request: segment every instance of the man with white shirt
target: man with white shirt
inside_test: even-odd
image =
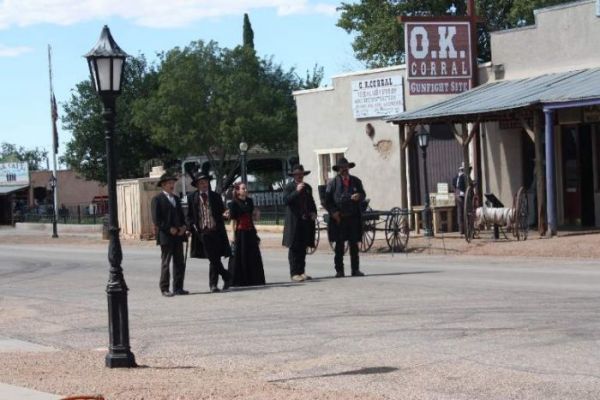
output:
[[[227,290],[231,284],[231,273],[224,268],[221,257],[231,257],[231,250],[224,223],[224,214],[227,215],[223,201],[219,194],[211,190],[210,185],[212,178],[208,173],[200,172],[193,177],[192,183],[198,190],[187,196],[188,209],[187,214],[187,226],[192,235],[190,257],[195,258],[207,258],[209,262],[209,288],[211,293],[221,292],[217,285],[219,276],[223,279],[223,290]]]
[[[174,193],[174,188],[177,178],[167,174],[163,174],[157,184],[163,190],[152,199],[151,206],[151,211],[153,223],[155,228],[157,243],[161,248],[161,272],[159,284],[162,295],[166,297],[171,297],[174,295],[187,295],[189,292],[183,289],[184,278],[185,274],[185,267],[183,247],[183,242],[187,240],[185,220],[180,199]],[[172,261],[173,267],[173,290],[169,291],[170,281],[170,274],[169,267]]]

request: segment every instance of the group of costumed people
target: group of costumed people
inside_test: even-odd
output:
[[[265,284],[265,276],[260,247],[260,241],[254,223],[260,216],[244,183],[236,183],[233,188],[233,198],[226,207],[221,196],[211,189],[210,182],[212,178],[209,174],[201,172],[193,176],[192,184],[197,190],[187,196],[187,212],[185,216],[179,197],[174,194],[176,177],[165,173],[156,184],[163,190],[152,199],[151,208],[152,221],[156,229],[156,240],[161,249],[161,271],[159,285],[162,295],[166,297],[190,294],[184,287],[186,261],[184,253],[184,243],[190,239],[190,257],[209,259],[209,290],[213,293],[228,289],[232,286],[256,286]],[[350,245],[351,276],[364,276],[359,267],[358,243],[362,238],[361,205],[365,198],[365,192],[360,179],[348,173],[356,165],[341,157],[332,169],[338,174],[328,182],[323,203],[330,216],[328,227],[329,240],[336,243],[334,263],[337,278],[345,276],[343,260],[345,241]],[[284,188],[284,200],[286,210],[282,245],[287,246],[291,281],[300,282],[313,279],[305,273],[307,248],[315,247],[315,224],[317,213],[312,187],[303,180],[310,173],[300,163],[293,167],[289,176],[293,178]],[[230,244],[225,225],[228,220],[232,221],[234,241]],[[222,259],[229,257],[228,268],[224,267]],[[219,275],[223,281],[222,289],[218,287]],[[172,287],[170,270],[172,264]]]

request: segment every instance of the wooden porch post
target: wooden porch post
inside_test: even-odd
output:
[[[400,162],[399,170],[401,190],[400,205],[401,209],[408,209],[407,179],[406,168],[406,148],[405,143],[409,133],[409,125],[404,125],[400,124],[399,127],[399,140]]]

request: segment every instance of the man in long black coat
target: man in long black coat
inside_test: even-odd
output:
[[[284,201],[286,205],[286,210],[284,226],[283,245],[289,248],[288,257],[290,268],[290,274],[292,281],[300,282],[312,278],[305,274],[305,260],[308,247],[314,247],[315,243],[315,233],[316,207],[313,196],[312,187],[308,184],[304,182],[304,176],[308,175],[311,171],[305,171],[303,166],[299,164],[293,167],[290,174],[294,179],[284,187]]]
[[[339,174],[328,182],[326,192],[325,205],[330,217],[328,225],[328,234],[330,242],[335,242],[335,256],[334,261],[336,273],[336,277],[345,277],[343,259],[345,242],[348,240],[351,260],[351,276],[364,276],[359,267],[359,255],[358,244],[361,240],[363,231],[361,202],[366,198],[361,179],[349,174],[349,169],[354,167],[356,163],[351,163],[345,158],[340,158],[332,169]]]
[[[167,174],[163,174],[160,179],[157,185],[162,188],[162,192],[153,197],[151,204],[151,211],[152,219],[156,232],[156,237],[157,243],[161,248],[161,272],[159,284],[162,295],[166,297],[170,297],[174,295],[184,295],[190,293],[183,289],[185,270],[185,265],[183,249],[183,242],[187,240],[186,232],[185,219],[180,200],[174,193],[174,186],[177,179]],[[170,281],[170,274],[169,267],[172,261],[173,267],[173,292],[169,291]]]
[[[455,199],[457,214],[457,219],[460,235],[464,234],[464,203],[465,193],[467,189],[468,183],[468,178],[464,171],[464,163],[458,168],[458,175],[453,178],[453,185],[455,192]]]
[[[190,258],[209,258],[209,286],[211,293],[219,292],[218,286],[218,278],[220,274],[224,282],[223,290],[228,289],[231,283],[231,275],[224,267],[220,257],[231,257],[231,250],[224,223],[224,217],[225,207],[221,195],[211,190],[210,185],[211,176],[204,173],[198,173],[191,182],[198,190],[187,197],[188,205],[187,224],[192,235]]]

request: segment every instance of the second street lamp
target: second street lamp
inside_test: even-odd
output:
[[[107,288],[109,327],[109,349],[106,358],[106,366],[111,368],[136,367],[135,357],[130,350],[129,336],[127,296],[128,290],[121,265],[122,259],[122,252],[119,235],[116,189],[116,162],[114,153],[115,107],[117,96],[121,93],[122,77],[127,55],[116,43],[112,37],[108,27],[104,26],[99,39],[94,48],[86,55],[93,84],[103,103],[103,120],[105,132],[109,219],[109,242],[108,257],[110,265]]]
[[[58,238],[57,229],[57,214],[58,210],[57,209],[56,192],[57,180],[53,173],[49,181],[49,184],[52,190],[52,206],[53,204],[52,213],[53,211],[52,217],[52,221],[53,231],[52,238]]]
[[[430,204],[428,183],[427,160],[427,150],[430,134],[428,130],[427,131],[423,125],[419,129],[419,133],[417,133],[418,144],[422,151],[423,161],[424,183],[425,191],[424,208],[423,212],[424,230],[424,237],[433,237],[433,232],[431,228],[431,211]]]
[[[239,146],[240,154],[241,176],[242,182],[247,185],[247,165],[246,156],[248,148],[248,144],[244,141],[242,141]]]

